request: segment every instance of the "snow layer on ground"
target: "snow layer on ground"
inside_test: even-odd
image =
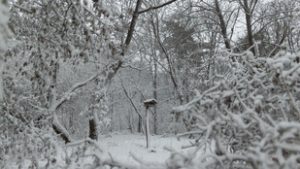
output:
[[[150,164],[148,165],[162,166],[166,164],[171,155],[171,150],[178,153],[187,155],[189,154],[195,156],[202,155],[202,150],[198,151],[197,154],[198,155],[194,154],[196,148],[187,148],[183,149],[183,147],[189,146],[193,140],[185,138],[178,139],[174,136],[152,135],[150,138],[150,146],[147,150],[146,145],[145,136],[142,134],[118,133],[114,133],[112,134],[100,136],[98,142],[95,142],[96,146],[90,145],[86,153],[89,154],[95,152],[100,156],[101,160],[108,161],[112,160],[118,163],[137,167],[141,165]],[[66,146],[63,144],[57,144],[56,147],[57,153],[55,157],[56,161],[55,164],[58,166],[65,166],[67,161],[78,149],[78,147],[82,147],[82,141],[76,141],[73,143],[69,144]],[[87,156],[87,158],[80,158],[80,161],[76,160],[70,160],[73,162],[69,162],[67,169],[80,169],[93,164],[94,158]],[[14,160],[9,160],[4,168],[16,169],[21,167],[21,169],[27,169],[32,163],[30,157],[26,158],[26,156],[20,164]],[[43,168],[47,165],[47,161],[36,156],[39,168]],[[178,160],[176,158],[170,163],[177,163]],[[100,148],[102,152],[97,151],[97,148]]]
[[[112,156],[114,160],[124,163],[130,163],[134,164],[138,163],[137,159],[144,162],[149,163],[165,163],[170,156],[171,152],[165,149],[167,148],[175,150],[179,152],[187,151],[189,150],[182,150],[182,146],[190,145],[191,140],[183,138],[179,140],[173,136],[168,136],[156,135],[150,137],[150,147],[147,149],[146,147],[145,136],[141,134],[113,134],[108,136],[104,136],[99,139],[99,145],[104,151]]]

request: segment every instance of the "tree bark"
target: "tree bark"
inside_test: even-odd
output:
[[[138,116],[138,127],[137,132],[140,133],[142,132],[142,117],[140,116]]]
[[[102,108],[101,105],[106,103],[102,103],[100,102],[104,100],[100,98],[104,97],[103,90],[102,92],[94,93],[91,97],[91,103],[89,106],[88,112],[89,118],[89,138],[95,140],[99,139],[98,138],[98,130],[97,132],[98,126],[98,117],[96,113],[100,112]],[[97,87],[95,88],[102,88],[105,87],[100,84],[100,80],[97,78],[95,81]]]
[[[135,133],[134,132],[134,127],[135,129],[133,122],[133,117],[132,110],[130,109],[128,109],[128,114],[127,118],[128,122],[128,128],[131,134]]]
[[[253,4],[252,7],[252,9],[249,5],[248,0],[243,0],[243,2],[240,1],[240,3],[241,3],[244,10],[246,22],[247,36],[249,49],[250,47],[252,52],[255,56],[256,54],[256,52],[254,46],[254,42],[252,26],[252,15],[254,10],[257,3],[257,0],[252,0],[251,4]]]
[[[228,38],[227,31],[227,26],[224,19],[224,14],[223,16],[222,11],[220,7],[219,2],[218,0],[215,0],[215,6],[216,10],[220,23],[221,33],[224,40],[225,47],[229,50],[231,49],[230,39]]]
[[[56,134],[57,134],[64,140],[65,144],[72,142],[71,141],[63,131],[62,133],[61,127],[60,129],[57,125],[53,124],[52,123],[52,127]]]
[[[64,140],[65,144],[66,144],[71,142],[71,138],[69,134],[65,128],[60,124],[57,118],[56,114],[54,114],[53,117],[52,127],[55,133],[57,134]]]
[[[89,138],[90,138],[94,140],[98,140],[97,125],[96,120],[93,118],[89,120]]]
[[[249,47],[250,47],[253,54],[255,55],[256,51],[255,53],[254,42],[253,38],[252,25],[251,27],[252,23],[251,15],[250,15],[246,13],[246,18],[247,30],[247,34]]]

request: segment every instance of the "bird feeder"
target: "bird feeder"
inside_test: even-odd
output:
[[[157,103],[156,99],[148,99],[144,101],[144,105],[146,109],[151,108],[149,107],[154,107]]]

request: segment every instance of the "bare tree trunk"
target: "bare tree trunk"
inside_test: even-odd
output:
[[[114,121],[114,104],[111,104],[110,109],[110,115],[111,117],[110,116],[111,121]],[[113,124],[113,122],[110,126],[110,132],[112,132],[114,127]],[[111,100],[115,100],[113,98],[113,95]]]
[[[92,118],[90,119],[89,120],[89,138],[94,139],[92,140],[96,140],[98,139],[97,128],[97,123],[95,119],[96,118]]]
[[[140,133],[142,132],[142,117],[140,116],[138,116],[138,127],[137,132]]]
[[[97,140],[98,138],[98,123],[97,112],[100,112],[102,103],[100,103],[101,99],[102,96],[103,98],[105,94],[101,95],[99,91],[98,93],[94,93],[92,94],[91,103],[89,106],[88,112],[89,120],[89,138],[94,139],[92,140]],[[104,86],[101,86],[98,78],[97,78],[95,82],[97,87],[95,88],[101,88]]]
[[[3,82],[3,76],[0,76],[0,102],[2,102],[4,97]],[[0,66],[0,74],[3,75],[2,73],[3,71],[3,64],[1,61]]]
[[[128,128],[130,132],[130,133],[134,133],[134,129],[135,129],[133,122],[134,120],[133,119],[133,115],[131,107],[130,109],[129,107],[127,116],[128,124]]]
[[[251,0],[249,4],[248,0],[239,0],[240,3],[244,10],[246,22],[247,33],[248,45],[250,47],[253,54],[256,55],[256,53],[254,45],[254,40],[252,26],[252,15],[255,8],[257,4],[258,0]]]
[[[218,0],[215,0],[215,6],[216,10],[220,23],[221,33],[223,37],[225,46],[229,51],[231,48],[230,39],[228,38],[227,31],[227,26],[224,19],[224,14],[223,16],[222,11],[220,7],[219,2]]]
[[[253,54],[255,55],[256,51],[255,53],[254,42],[253,38],[252,25],[252,20],[251,15],[246,12],[246,20],[247,30],[247,34],[249,46],[250,47]]]
[[[123,56],[125,55],[127,51],[133,36],[134,31],[138,18],[139,14],[139,10],[142,3],[142,0],[137,0],[135,8],[130,24],[125,41],[121,53],[117,53],[114,55],[118,55]],[[112,79],[120,68],[123,63],[124,62],[120,59],[115,63],[109,66],[109,68],[105,71],[103,71],[105,77],[105,81],[103,82],[99,81],[98,83],[102,83],[100,84],[96,84],[101,87],[97,89],[105,88],[109,85]],[[97,134],[97,120],[99,119],[94,119],[92,122],[90,119],[90,129],[89,133],[91,134],[92,133]],[[94,98],[96,104],[107,104],[105,103],[100,103],[96,100],[100,97],[98,96]],[[106,90],[102,91],[104,95],[103,97],[107,97],[105,95]],[[95,136],[89,135],[92,136],[91,139],[98,138],[98,136],[94,137]]]
[[[157,83],[158,65],[158,53],[156,52],[155,43],[156,45],[155,30],[156,32],[154,25],[152,25],[153,30],[153,34],[154,40],[153,38],[151,46],[152,50],[151,66],[150,69],[152,74],[153,80],[152,78],[153,93],[153,97],[156,101],[157,99]],[[157,120],[158,116],[157,111],[157,106],[156,104],[153,108],[153,113],[152,111],[153,117],[153,130],[154,134],[157,134]],[[151,32],[151,27],[149,31]],[[153,62],[153,66],[152,68],[152,64]]]
[[[208,66],[207,71],[207,80],[211,80],[214,75],[214,69],[213,65],[215,65],[214,57],[215,53],[214,49],[216,48],[217,34],[215,33],[213,33],[211,37],[210,46],[211,46],[209,54]],[[208,84],[211,85],[213,84],[213,81],[212,81]]]

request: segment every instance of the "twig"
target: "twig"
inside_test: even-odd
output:
[[[13,6],[19,9],[24,12],[31,14],[34,12],[29,9],[27,9],[23,7],[16,4],[13,5]]]

